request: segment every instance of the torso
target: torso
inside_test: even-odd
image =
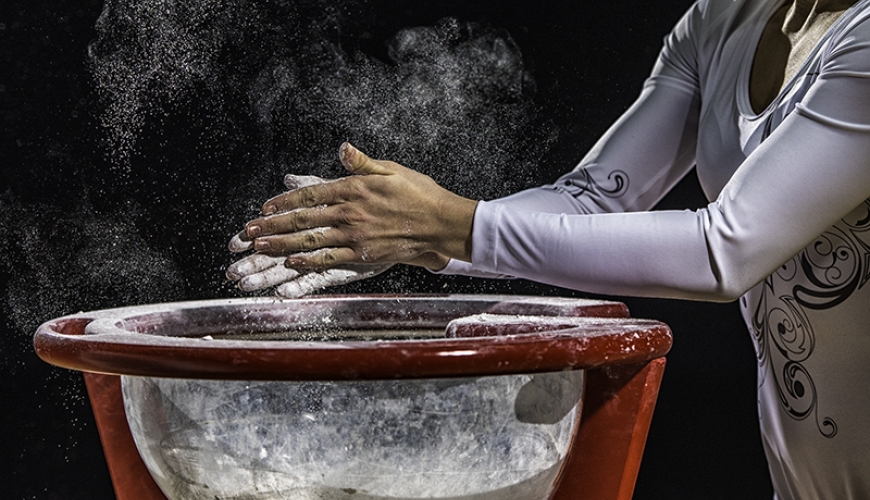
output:
[[[759,412],[762,435],[779,500],[837,498],[849,499],[870,498],[870,400],[866,383],[870,376],[870,200],[821,234],[818,239],[741,298],[741,308],[755,344],[759,366]],[[741,163],[805,100],[827,68],[833,40],[841,48],[850,43],[838,35],[844,25],[869,21],[870,1],[860,0],[862,11],[837,11],[819,15],[800,29],[782,33],[790,9],[771,0],[710,1],[705,17],[708,28],[694,46],[700,49],[699,84],[702,100],[696,161],[698,176],[709,199],[714,201]]]

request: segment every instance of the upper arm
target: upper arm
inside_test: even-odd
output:
[[[475,216],[473,260],[475,267],[593,292],[727,301],[743,294],[801,251],[824,243],[826,231],[856,231],[853,221],[870,219],[870,206],[864,201],[870,198],[870,33],[852,29],[827,54],[819,77],[802,100],[762,144],[749,155],[726,184],[716,201],[696,212],[652,212],[597,215],[559,215],[483,205]],[[841,257],[830,252],[831,260]]]
[[[747,159],[734,174],[717,199],[708,209],[709,243],[713,265],[740,283],[737,287],[758,281],[806,247],[870,198],[870,20],[857,28],[847,31],[839,41],[833,40],[824,58],[818,78],[795,109]]]
[[[574,169],[552,184],[513,195],[497,201],[520,209],[553,213],[607,213],[649,210],[694,166],[700,104],[696,30],[699,4],[685,15],[666,39],[655,65],[638,98],[600,138]]]

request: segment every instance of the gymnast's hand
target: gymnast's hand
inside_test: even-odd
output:
[[[302,273],[284,266],[285,257],[276,257],[260,253],[254,253],[230,265],[226,272],[228,279],[236,281],[239,288],[246,291],[254,291],[277,286],[276,292],[280,297],[295,298],[307,295],[319,289],[344,284],[374,276],[387,270],[392,264],[376,264],[348,265],[321,271]],[[306,186],[328,182],[327,180],[313,176],[303,176],[287,175],[284,180],[286,187],[291,190]],[[229,247],[234,254],[253,249],[253,242],[242,232],[231,239]]]
[[[341,162],[353,175],[332,181],[314,184],[289,191],[266,202],[263,207],[264,216],[249,222],[240,236],[241,241],[251,240],[256,251],[271,257],[286,257],[285,266],[299,272],[320,271],[349,265],[406,263],[437,269],[443,268],[450,257],[468,261],[471,254],[471,229],[476,202],[459,196],[441,187],[429,177],[392,162],[372,159],[345,142],[338,151]]]

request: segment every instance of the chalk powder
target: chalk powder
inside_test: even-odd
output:
[[[86,175],[77,176],[86,195],[76,207],[24,204],[8,193],[0,198],[9,281],[6,302],[18,330],[30,334],[41,320],[78,311],[130,304],[204,298],[196,283],[218,283],[231,256],[225,252],[226,241],[266,198],[280,190],[283,174],[294,173],[333,177],[345,174],[334,157],[337,144],[349,139],[375,157],[391,158],[421,171],[464,196],[484,199],[506,194],[534,182],[534,165],[555,140],[555,129],[538,119],[532,97],[534,85],[509,34],[448,18],[434,26],[411,28],[398,32],[389,44],[390,62],[368,56],[343,33],[360,34],[350,15],[367,16],[359,3],[311,0],[250,2],[243,0],[194,1],[148,0],[134,2],[107,0],[96,26],[97,38],[89,48],[89,67],[102,107],[97,109],[113,171],[112,180]],[[166,241],[160,218],[177,212],[186,215],[182,229],[196,235],[174,246]],[[418,283],[395,273],[389,281],[379,280],[378,291],[411,292]],[[165,125],[178,129],[205,130],[202,141],[189,140],[180,151]],[[133,199],[139,188],[157,183],[157,199],[149,205]],[[206,203],[184,203],[187,192],[204,193]],[[89,196],[103,204],[97,209],[86,202]],[[54,387],[72,384],[71,379],[51,382]],[[227,293],[214,286],[211,294]]]

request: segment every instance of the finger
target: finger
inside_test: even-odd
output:
[[[287,174],[284,178],[284,184],[288,189],[293,190],[308,186],[326,183],[328,180],[316,176]]]
[[[287,298],[298,298],[309,294],[316,290],[334,285],[330,278],[329,270],[321,273],[315,272],[302,275],[296,279],[280,285],[275,291],[279,296]]]
[[[247,276],[258,273],[275,266],[283,267],[284,257],[277,257],[259,253],[255,253],[230,265],[227,269],[226,274],[227,278],[233,281],[237,281]]]
[[[248,239],[254,239],[277,234],[290,233],[305,230],[312,230],[316,228],[324,228],[330,226],[329,218],[331,213],[326,207],[317,207],[313,209],[299,209],[259,218],[248,222],[243,232]]]
[[[346,268],[335,268],[324,271],[305,274],[294,280],[281,285],[276,290],[280,296],[288,298],[298,298],[323,288],[345,284],[374,276],[381,273],[390,268],[390,264],[370,265],[350,266]]]
[[[332,204],[341,199],[344,193],[341,188],[340,184],[332,182],[323,182],[300,187],[274,197],[266,201],[261,209],[262,213],[266,216],[294,210],[302,208],[310,208]]]
[[[243,231],[233,236],[228,245],[230,252],[236,253],[240,253],[249,250],[253,248],[253,241],[247,237],[246,233]]]
[[[288,234],[279,234],[257,238],[254,242],[254,250],[272,255],[285,255],[293,253],[314,251],[328,247],[335,247],[345,243],[341,239],[341,231],[334,231],[327,227],[317,227],[312,229],[302,230]]]
[[[352,249],[345,247],[338,248],[324,248],[310,252],[303,252],[295,253],[287,257],[284,263],[286,267],[301,271],[320,270],[327,269],[348,264],[358,264],[358,258]]]
[[[243,277],[238,283],[238,287],[242,290],[247,291],[254,291],[263,289],[273,287],[297,278],[299,274],[296,270],[288,268],[282,265],[277,265],[258,273]]]
[[[340,160],[347,170],[355,174],[362,175],[378,174],[385,175],[393,173],[390,168],[370,158],[362,152],[357,149],[348,142],[343,142],[339,149],[339,156]]]

